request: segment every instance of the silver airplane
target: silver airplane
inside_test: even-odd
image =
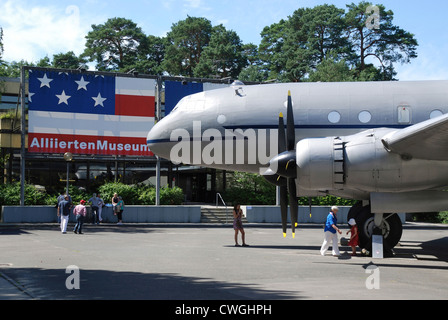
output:
[[[360,201],[350,209],[348,218],[355,218],[360,234],[360,247],[371,249],[373,234],[383,235],[385,253],[390,252],[402,236],[402,226],[396,212],[434,212],[448,209],[448,195],[445,191],[448,185],[448,81],[410,82],[283,83],[279,84],[246,85],[238,81],[226,88],[203,92],[183,98],[171,113],[156,124],[148,134],[147,141],[150,148],[156,155],[174,162],[228,170],[258,173],[279,187],[279,197],[282,215],[282,229],[286,235],[288,193],[291,216],[291,228],[294,235],[297,218],[297,197],[332,195]],[[282,119],[286,114],[286,126]]]

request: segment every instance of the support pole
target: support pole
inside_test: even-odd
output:
[[[23,206],[25,205],[25,154],[26,152],[25,148],[26,134],[25,111],[25,96],[26,92],[25,81],[25,68],[26,67],[22,66],[21,71],[21,83],[20,87],[21,103],[21,136],[20,169],[20,179],[21,183],[20,200],[20,205]]]
[[[156,115],[156,120],[157,122],[161,120],[161,104],[162,100],[161,96],[162,94],[162,90],[163,80],[161,76],[160,75],[157,79],[157,94]],[[156,166],[156,195],[155,204],[156,206],[160,206],[160,192],[161,178],[160,159],[157,155],[156,157],[157,161]]]
[[[160,183],[161,185],[160,176],[160,159],[157,155],[156,157],[157,161],[156,168],[156,195],[155,204],[156,206],[160,206]]]

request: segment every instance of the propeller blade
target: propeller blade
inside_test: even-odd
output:
[[[286,136],[287,142],[287,150],[290,151],[295,149],[295,128],[293,111],[292,104],[291,92],[289,91],[288,91],[287,112],[287,126],[286,130],[287,130]]]
[[[283,116],[283,113],[280,113],[279,116],[278,136],[278,154],[280,154],[286,151],[286,141],[285,128]]]
[[[279,179],[285,184],[282,186],[280,186],[280,197],[281,217],[283,233],[283,236],[286,237],[287,227],[287,222],[288,200],[288,195],[287,182],[285,178],[279,176]],[[278,138],[278,155],[286,151],[286,137],[284,121],[282,112],[279,115]]]
[[[287,227],[287,220],[288,200],[288,190],[286,185],[280,187],[280,199],[281,215],[281,219],[283,232],[283,236],[286,237]]]
[[[288,179],[289,202],[290,208],[291,222],[291,226],[293,238],[295,238],[295,227],[297,226],[298,208],[298,204],[296,192],[296,188],[295,179]]]

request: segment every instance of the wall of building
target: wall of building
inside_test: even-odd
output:
[[[199,223],[201,218],[201,206],[162,206],[158,207],[152,206],[126,206],[123,215],[123,222],[134,223]],[[48,223],[57,222],[57,209],[52,206],[3,206],[1,213],[1,222],[6,223]],[[112,207],[104,207],[101,214],[104,223],[117,223],[117,217],[113,215]],[[69,221],[74,222],[75,220],[72,213]],[[87,218],[90,219],[90,206],[88,210]]]

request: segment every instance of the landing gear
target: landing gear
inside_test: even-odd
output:
[[[359,237],[359,245],[361,249],[364,249],[369,252],[372,252],[372,235],[377,234],[383,236],[383,253],[384,257],[390,257],[394,255],[393,250],[392,250],[398,243],[402,235],[402,224],[398,214],[388,214],[376,215],[371,213],[370,206],[364,206],[360,203],[352,207],[349,212],[347,219],[354,218],[356,221],[358,227]]]

